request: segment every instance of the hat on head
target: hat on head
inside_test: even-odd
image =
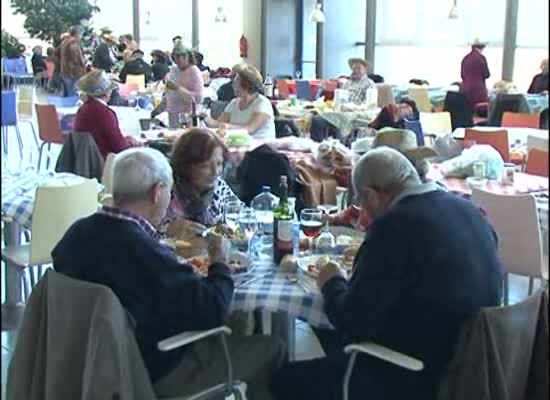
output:
[[[103,34],[112,34],[112,32],[113,32],[111,28],[107,27],[104,27],[100,29],[100,32]]]
[[[101,38],[112,43],[117,43],[118,39],[113,35],[110,33],[105,33],[101,35]]]
[[[244,64],[237,64],[239,65],[234,67],[233,71],[252,83],[258,90],[262,88],[263,84],[263,79],[261,74],[256,67],[252,65],[243,63]]]
[[[418,146],[416,136],[413,131],[405,129],[397,129],[389,128],[380,130],[376,136],[372,144],[372,148],[383,146],[387,146],[399,151],[414,163],[424,159],[438,156],[438,153],[434,149],[424,146]]]
[[[79,91],[86,95],[90,97],[97,97],[101,96],[105,94],[116,87],[116,83],[111,79],[108,76],[104,70],[98,69],[94,69],[78,80],[77,84]]]
[[[348,60],[348,64],[351,69],[354,64],[360,64],[364,66],[366,68],[368,68],[368,61],[364,59],[357,57],[353,57],[355,58],[351,58]]]
[[[487,46],[487,42],[483,42],[477,37],[476,37],[471,45],[472,47],[476,47],[483,48]]]

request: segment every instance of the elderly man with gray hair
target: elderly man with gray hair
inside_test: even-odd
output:
[[[160,242],[156,227],[165,216],[173,183],[171,168],[166,158],[158,151],[150,148],[136,148],[123,151],[115,157],[113,171],[113,207],[104,206],[100,211],[73,224],[52,252],[54,269],[73,278],[105,285],[111,288],[126,309],[135,320],[135,336],[157,395],[165,397],[189,395],[222,382],[224,378],[223,352],[216,341],[205,341],[167,352],[158,351],[157,342],[180,332],[210,329],[224,324],[233,297],[234,285],[227,262],[227,241],[220,236],[212,234],[207,238],[210,263],[207,277],[199,276],[189,264],[179,262],[173,250]],[[259,336],[245,337],[232,336],[228,338],[235,377],[248,383],[250,396],[255,399],[270,399],[267,383],[271,373],[282,361],[284,353],[282,344],[271,337]]]
[[[350,399],[436,399],[437,385],[452,355],[461,324],[481,308],[500,305],[502,289],[502,267],[497,252],[497,240],[493,229],[473,203],[442,190],[435,183],[422,183],[415,168],[403,154],[387,146],[368,151],[358,162],[353,170],[353,181],[360,204],[374,218],[354,262],[352,278],[348,281],[336,262],[332,261],[321,267],[317,283],[323,294],[325,311],[344,343],[372,341],[419,359],[425,364],[421,372],[413,372],[368,356],[360,356],[351,379]],[[348,358],[343,352],[329,353],[327,357],[288,365],[275,375],[273,386],[279,400],[315,399],[340,399],[344,374]]]

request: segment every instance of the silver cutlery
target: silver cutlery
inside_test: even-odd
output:
[[[236,288],[240,288],[245,286],[249,284],[263,279],[273,274],[273,272],[269,272],[257,276],[253,278],[246,280],[236,285]]]

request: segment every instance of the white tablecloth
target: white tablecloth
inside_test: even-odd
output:
[[[139,121],[141,119],[149,119],[151,114],[150,111],[131,107],[111,106],[110,108],[116,112],[119,123],[119,125],[123,135],[139,136],[141,132],[141,127]],[[77,106],[72,107],[58,107],[56,108],[60,121],[68,119],[74,118],[78,110]],[[68,123],[71,127],[72,124]]]

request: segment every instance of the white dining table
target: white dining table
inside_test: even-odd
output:
[[[142,130],[139,121],[141,119],[149,119],[151,115],[151,111],[139,108],[116,106],[109,106],[116,113],[121,131],[125,136],[128,135],[139,137]],[[78,110],[79,106],[74,106],[70,107],[55,107],[60,121],[69,118],[74,118]]]

